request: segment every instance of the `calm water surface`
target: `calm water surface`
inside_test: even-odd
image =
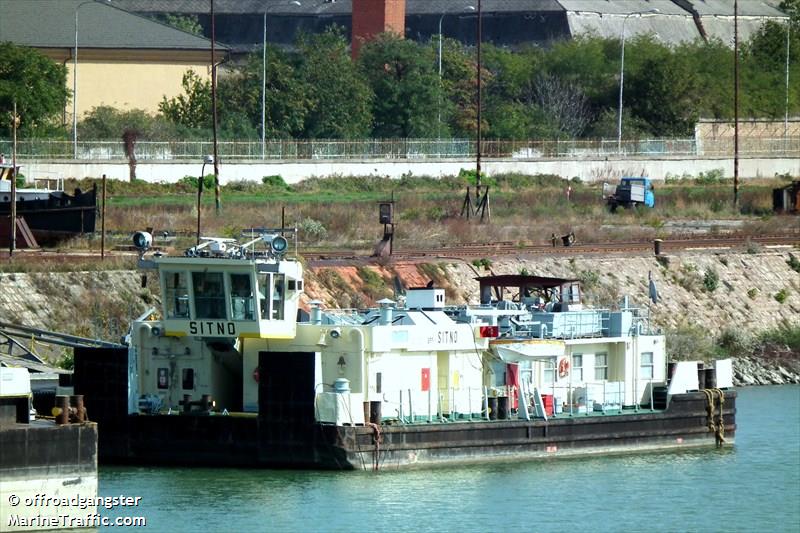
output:
[[[715,531],[800,532],[800,385],[743,389],[738,392],[736,448],[596,458],[535,461],[519,464],[496,464],[389,472],[307,472],[223,469],[101,468],[99,493],[104,496],[123,495],[143,497],[140,507],[105,511],[106,516],[145,516],[149,531],[179,532],[278,531],[430,531],[442,532],[503,531],[509,532],[548,531]]]

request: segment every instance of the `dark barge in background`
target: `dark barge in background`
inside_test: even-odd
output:
[[[39,245],[50,245],[75,236],[95,232],[97,209],[97,190],[95,186],[87,192],[77,188],[70,194],[64,190],[63,180],[59,178],[53,179],[36,179],[34,188],[19,187],[16,192],[16,217],[21,217]],[[7,245],[10,232],[9,217],[11,213],[11,177],[19,173],[19,165],[15,169],[11,164],[3,163],[0,166],[0,245]]]
[[[140,260],[140,266],[158,271],[163,301],[159,319],[153,309],[132,323],[125,347],[75,348],[74,391],[91,399],[100,434],[100,461],[138,464],[337,469],[376,469],[417,465],[631,452],[732,444],[736,429],[732,361],[723,359],[707,369],[695,361],[667,364],[663,334],[651,329],[647,317],[624,301],[617,310],[584,309],[577,280],[521,275],[478,277],[481,304],[445,307],[443,289],[428,287],[407,290],[404,306],[382,299],[379,308],[360,311],[322,310],[320,301],[308,301],[308,313],[299,306],[304,283],[302,263],[285,257],[288,245],[283,228],[240,245],[231,239],[209,238],[177,258],[158,254]],[[153,240],[149,234],[138,233],[133,242],[144,251]],[[257,243],[266,243],[267,252],[255,251]]]

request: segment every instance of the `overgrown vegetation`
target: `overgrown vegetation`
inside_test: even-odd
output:
[[[800,324],[784,321],[774,328],[755,334],[749,333],[739,328],[730,327],[722,331],[716,338],[709,336],[707,330],[699,326],[686,323],[666,332],[668,357],[672,360],[702,360],[706,361],[722,357],[745,357],[754,355],[772,357],[800,357]]]

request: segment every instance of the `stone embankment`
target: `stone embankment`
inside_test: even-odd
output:
[[[800,325],[800,274],[791,265],[793,257],[800,257],[796,250],[777,249],[748,253],[744,250],[692,251],[664,256],[585,255],[567,259],[559,256],[485,258],[474,263],[458,259],[439,258],[416,263],[392,263],[357,266],[316,266],[306,273],[306,299],[320,299],[329,307],[362,307],[385,297],[395,298],[396,288],[423,286],[431,281],[446,290],[448,303],[478,303],[478,285],[474,278],[479,275],[525,273],[582,280],[585,301],[595,307],[617,308],[624,297],[650,315],[652,325],[667,332],[668,352],[685,359],[703,359],[696,354],[706,353],[717,336],[751,336],[786,325]],[[127,331],[127,323],[158,302],[157,282],[151,276],[149,288],[141,288],[141,274],[131,271],[82,272],[78,273],[0,273],[0,320],[91,337],[117,340]],[[738,384],[800,383],[800,356],[779,346],[770,352],[737,359],[734,367]],[[650,277],[659,291],[656,304],[648,300]]]

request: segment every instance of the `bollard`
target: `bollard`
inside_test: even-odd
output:
[[[661,252],[661,247],[663,240],[661,239],[654,239],[653,243],[654,247],[654,255],[659,256]]]
[[[55,406],[52,413],[55,415],[55,420],[56,424],[61,425],[67,424],[69,420],[70,407],[69,396],[63,395],[57,395],[55,399]]]
[[[83,395],[71,395],[70,398],[70,405],[74,408],[75,420],[76,422],[80,423],[85,421],[85,414],[84,399]]]

